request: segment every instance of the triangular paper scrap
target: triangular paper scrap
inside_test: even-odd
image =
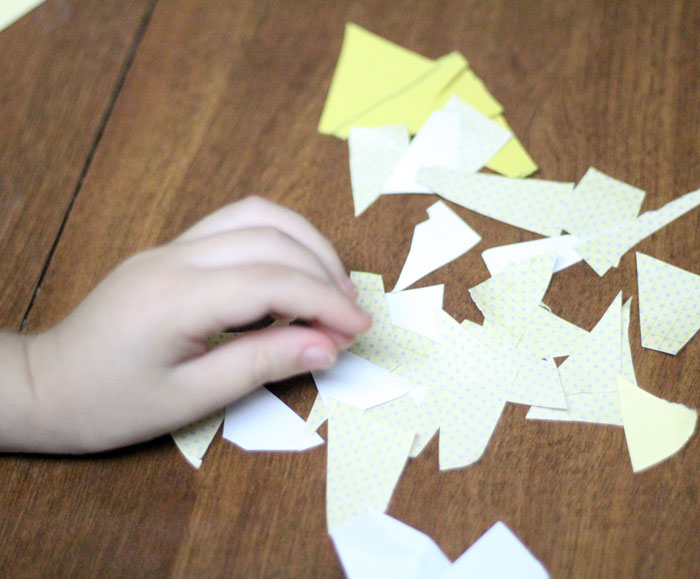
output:
[[[327,513],[328,527],[331,531],[340,524],[368,510],[385,511],[407,460],[414,437],[413,433],[385,420],[346,405],[338,404],[333,410],[329,419],[328,433],[327,486]]]
[[[8,27],[35,8],[44,2],[46,0],[14,0],[0,3],[0,31],[1,31]]]
[[[675,199],[656,211],[647,211],[635,219],[605,232],[582,244],[575,250],[601,277],[612,267],[617,266],[621,257],[630,249],[638,243],[676,219],[700,205],[700,189]]]
[[[481,113],[491,118],[496,117],[503,112],[503,107],[493,96],[488,90],[482,80],[469,68],[465,68],[448,84],[438,96],[434,106],[435,110],[442,108],[445,104],[452,96],[456,96],[473,107]]]
[[[314,403],[306,421],[305,432],[310,433],[316,432],[320,426],[329,418],[329,410],[323,401],[323,399],[320,394],[317,394]]]
[[[458,164],[456,168],[460,170],[475,172],[481,169],[513,136],[510,130],[504,128],[498,123],[481,113],[458,97],[453,95],[445,105],[444,110],[455,111],[459,114],[460,134]],[[445,165],[440,163],[424,163],[424,166],[430,166]]]
[[[694,434],[697,421],[697,411],[680,404],[666,401],[647,392],[621,377],[618,377],[618,392],[627,443],[634,472],[638,472],[660,463],[680,450]]]
[[[574,189],[563,226],[569,233],[580,236],[590,235],[607,230],[619,224],[634,220],[638,214],[645,196],[644,191],[626,183],[613,178],[591,167]]]
[[[220,426],[224,419],[224,411],[220,410],[211,415],[171,433],[173,439],[178,448],[191,465],[198,469],[201,467],[202,460]]]
[[[549,574],[540,561],[535,558],[532,554],[511,530],[503,523],[499,521],[483,535],[462,555],[454,562],[446,574],[439,579],[477,578],[489,579],[494,578],[547,579]]]
[[[506,177],[517,178],[522,178],[530,176],[537,171],[538,167],[527,152],[522,144],[514,134],[512,138],[490,159],[486,165],[487,168]],[[492,118],[506,129],[512,132],[512,130],[502,115]]]
[[[421,167],[428,166],[440,166],[458,168],[459,161],[461,133],[460,116],[459,112],[454,110],[440,110],[432,113],[411,142],[384,183],[381,190],[382,194],[415,193],[430,193],[431,191],[416,182],[416,174]]]
[[[461,256],[479,242],[481,238],[476,232],[442,201],[438,201],[427,209],[429,217],[427,221],[418,224],[415,228],[411,246],[408,256],[396,285],[393,291],[399,291],[408,287],[429,273]]]
[[[566,410],[543,408],[533,406],[527,414],[528,419],[571,421],[599,423],[622,425],[622,420],[617,399],[617,377],[621,368],[621,334],[623,326],[622,313],[622,301],[620,292],[615,298],[599,322],[586,338],[580,342],[579,347],[559,366],[559,372],[568,407]]]
[[[435,318],[436,313],[443,308],[444,284],[385,294],[391,322],[395,325],[427,337],[438,342],[440,338]]]
[[[466,208],[515,226],[547,236],[557,235],[561,232],[564,215],[574,184],[534,179],[513,179],[496,175],[469,172],[440,167],[424,167],[418,171],[417,182],[446,199]]]
[[[318,434],[305,432],[305,421],[267,389],[263,387],[252,392],[227,408],[224,423],[223,437],[244,449],[250,451],[301,451],[323,444],[323,440]]]
[[[350,172],[355,210],[355,216],[358,216],[378,198],[385,182],[391,174],[408,147],[409,137],[407,127],[403,125],[367,128],[361,127],[353,127],[350,131],[348,140]]]
[[[392,577],[418,579],[432,579],[441,577],[450,567],[451,563],[434,541],[425,534],[385,514],[375,511],[367,511],[335,527],[330,534],[346,575],[350,579],[386,579]]]
[[[700,275],[685,270],[638,252],[636,253],[638,282],[641,338],[644,347],[675,355],[700,330]]]

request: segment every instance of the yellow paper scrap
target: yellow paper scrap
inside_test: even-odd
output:
[[[700,328],[700,275],[682,269],[638,252],[636,254],[638,281],[641,339],[644,347],[676,355]]]
[[[514,133],[512,137],[500,151],[494,155],[486,165],[487,168],[506,177],[517,178],[522,178],[530,176],[538,170],[538,166],[532,159]],[[492,118],[497,122],[512,133],[513,131],[501,114]]]
[[[465,68],[447,85],[443,89],[437,97],[433,106],[434,110],[441,109],[452,96],[456,96],[463,100],[483,114],[493,118],[499,116],[503,111],[503,107],[490,93],[481,79],[469,68]]]
[[[328,429],[327,492],[327,517],[329,530],[357,515],[371,509],[383,512],[387,509],[395,487],[405,466],[414,437],[414,433],[370,413],[338,403],[331,412]]]
[[[634,473],[638,472],[660,463],[680,450],[694,434],[697,421],[697,411],[680,404],[666,401],[643,390],[634,384],[618,376],[618,392],[626,439]]]
[[[306,421],[305,432],[309,434],[317,431],[320,426],[329,418],[329,409],[324,403],[320,394],[317,394],[316,398]]]
[[[222,423],[224,418],[224,410],[220,410],[209,416],[171,433],[173,439],[178,448],[191,465],[198,469],[201,467],[202,460],[213,439]]]

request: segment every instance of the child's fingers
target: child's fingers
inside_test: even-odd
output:
[[[300,270],[329,283],[336,283],[335,279],[315,253],[294,239],[277,229],[268,226],[248,229],[224,232],[185,243],[175,244],[168,248],[187,264],[204,268],[225,268],[258,264],[281,265]]]
[[[337,351],[331,340],[322,333],[311,328],[292,326],[265,329],[240,336],[218,347],[204,355],[186,362],[174,369],[174,380],[183,404],[188,404],[193,418],[225,406],[262,384],[281,380],[297,374],[330,367],[336,359]]]
[[[370,316],[336,287],[304,272],[284,266],[274,265],[248,265],[232,268],[213,270],[199,270],[187,283],[181,292],[177,319],[172,321],[180,326],[181,334],[201,338],[229,327],[239,327],[271,314],[319,323],[341,334],[353,336],[366,330],[371,323]]]
[[[345,288],[349,294],[355,292],[354,287],[347,276],[342,263],[331,243],[307,220],[296,212],[258,197],[251,197],[224,207],[196,224],[175,240],[178,242],[191,240],[233,230],[262,227],[274,227],[293,238],[316,254],[340,286]]]

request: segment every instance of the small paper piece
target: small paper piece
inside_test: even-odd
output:
[[[643,390],[634,384],[618,375],[618,391],[626,438],[631,461],[634,472],[640,472],[665,460],[680,450],[694,434],[697,421],[697,411],[680,404],[666,401]]]
[[[324,404],[323,399],[320,394],[317,394],[316,398],[306,421],[305,430],[306,433],[311,433],[316,432],[321,425],[329,418],[329,408]]]
[[[429,217],[427,221],[418,224],[415,228],[411,246],[408,256],[393,292],[405,289],[426,275],[464,254],[482,239],[479,235],[442,201],[438,201],[427,209]]]
[[[622,369],[621,346],[621,335],[623,331],[621,292],[615,298],[599,322],[575,351],[559,367],[561,382],[566,398],[568,409],[562,410],[532,406],[527,415],[527,419],[537,419],[588,422],[617,425],[623,425],[617,398],[617,376]]]
[[[396,164],[391,174],[383,185],[381,190],[382,194],[413,193],[431,193],[431,190],[421,185],[416,182],[416,174],[421,167],[428,166],[440,166],[456,168],[459,166],[461,133],[460,116],[459,112],[454,110],[441,110],[432,113],[410,144],[405,152]]]
[[[389,313],[392,324],[429,338],[439,342],[440,338],[435,317],[437,312],[443,308],[444,284],[427,287],[385,294]]]
[[[0,3],[0,31],[1,31],[7,28],[22,17],[46,1],[44,0],[14,0],[8,1],[6,0]]]
[[[260,387],[227,408],[224,422],[223,437],[244,449],[250,451],[301,451],[323,444],[323,440],[318,434],[305,432],[305,422],[292,410],[266,388]]]
[[[446,103],[444,110],[457,112],[459,116],[460,137],[458,145],[459,151],[458,162],[455,168],[464,171],[476,172],[482,168],[513,136],[511,131],[478,111],[458,97],[453,95]],[[443,165],[442,163],[423,163],[424,166],[432,166]]]
[[[700,276],[641,253],[636,253],[638,281],[641,339],[644,347],[675,355],[687,344],[700,328]]]
[[[483,535],[461,556],[455,561],[450,569],[441,579],[476,578],[491,578],[547,579],[549,575],[546,569],[530,552],[517,537],[504,523],[499,521]]]
[[[224,411],[222,410],[171,433],[172,438],[180,451],[192,466],[198,469],[201,467],[202,461],[205,454],[212,442],[220,426],[224,419]]]
[[[566,399],[563,392],[557,367],[553,359],[547,359],[527,358],[523,357],[515,380],[506,395],[507,401],[515,403],[561,409],[567,408]]]
[[[385,511],[407,460],[415,434],[377,416],[339,403],[330,414],[328,429],[327,488],[327,518],[330,531],[347,520],[368,510]]]
[[[587,242],[580,244],[576,251],[601,277],[612,267],[616,266],[623,255],[630,249],[645,238],[659,230],[674,220],[700,205],[700,189],[675,199],[656,211],[648,211],[633,220],[607,231]]]
[[[551,358],[569,355],[574,352],[588,335],[587,331],[553,314],[542,307],[538,306],[531,309],[532,314],[528,318],[527,325],[516,346],[519,352],[537,358]]]
[[[532,159],[516,136],[514,134],[503,148],[498,151],[488,162],[485,166],[489,169],[504,176],[514,178],[525,178],[537,171],[538,166]],[[493,120],[512,133],[512,130],[502,115],[493,117]]]
[[[339,354],[336,364],[328,370],[311,372],[323,401],[327,404],[329,397],[345,404],[356,408],[365,409],[384,403],[404,395],[413,387],[398,376],[350,352],[344,351]]]
[[[572,190],[574,184],[532,179],[512,179],[495,175],[459,171],[442,167],[424,167],[418,171],[417,182],[446,199],[466,208],[515,226],[547,236],[559,235],[561,231]]]
[[[515,262],[550,253],[556,254],[553,272],[555,273],[577,263],[583,259],[574,251],[580,242],[580,237],[569,235],[562,235],[490,248],[482,252],[482,258],[492,277],[497,275],[508,265]]]
[[[375,511],[368,511],[348,520],[332,529],[330,534],[346,575],[350,579],[383,579],[392,578],[433,579],[441,577],[450,568],[451,563],[438,546],[430,537],[408,525],[385,514]]]
[[[626,183],[613,178],[591,167],[574,189],[566,215],[564,227],[569,233],[580,236],[594,234],[611,228],[622,223],[634,220],[638,214],[645,196],[644,191]]]
[[[513,578],[546,579],[548,575],[545,569],[504,523],[498,522],[481,537],[452,564],[436,543],[427,535],[385,514],[374,511],[368,511],[334,528],[331,532],[332,539],[348,579],[384,579],[390,577],[419,579],[496,578]]]
[[[622,311],[622,324],[621,347],[621,368],[620,375],[626,380],[636,385],[637,383],[635,374],[629,335],[629,331],[631,318],[631,308],[632,298],[630,298],[623,304]]]
[[[350,172],[355,210],[355,216],[359,216],[363,212],[379,197],[384,184],[391,174],[408,147],[409,141],[409,134],[406,126],[386,126],[371,128],[353,127],[350,131],[348,139]]]

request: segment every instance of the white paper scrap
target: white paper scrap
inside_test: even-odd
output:
[[[429,338],[435,341],[439,341],[440,337],[436,321],[436,313],[443,308],[444,290],[444,284],[385,294],[390,317],[392,324]]]
[[[556,256],[553,272],[558,272],[582,260],[575,250],[581,240],[577,236],[567,235],[548,237],[531,241],[512,244],[490,248],[482,252],[482,257],[491,275],[495,276],[511,263],[554,252]]]

